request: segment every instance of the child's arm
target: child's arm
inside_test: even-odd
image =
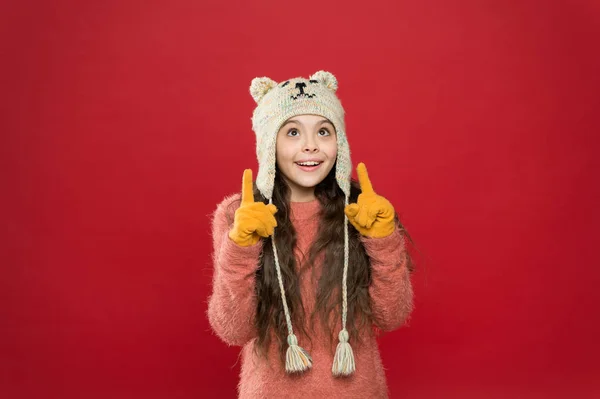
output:
[[[348,219],[361,235],[361,239],[370,258],[372,271],[372,280],[369,290],[375,324],[383,331],[390,331],[402,325],[411,313],[413,306],[413,294],[407,262],[408,257],[402,232],[395,220],[395,211],[391,203],[383,197],[375,193],[364,164],[360,162],[357,167],[357,173],[362,192],[357,199],[357,203],[350,204],[344,209]]]
[[[259,256],[262,249],[262,240],[250,246],[241,246],[232,241],[229,235],[231,226],[227,220],[233,220],[233,209],[228,209],[228,205],[239,199],[241,195],[237,194],[224,200],[217,208],[214,214],[212,223],[213,245],[214,250],[213,257],[214,270],[213,281],[213,292],[209,299],[208,316],[211,327],[220,338],[229,345],[243,345],[256,336],[254,321],[256,309],[255,280],[255,272],[258,266]]]
[[[404,237],[397,226],[392,234],[383,238],[374,238],[360,237],[371,260],[372,276],[372,282],[369,289],[372,310],[375,323],[382,331],[390,331],[402,326],[413,309],[413,292],[407,265],[408,254],[405,246]]]

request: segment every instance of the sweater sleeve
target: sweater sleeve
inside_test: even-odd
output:
[[[233,221],[234,207],[229,205],[239,199],[240,194],[224,199],[213,214],[212,225],[213,247],[213,261],[214,269],[213,273],[212,292],[208,302],[208,319],[213,330],[227,345],[235,345],[242,346],[257,335],[254,323],[256,308],[255,279],[255,272],[258,266],[259,257],[262,249],[262,239],[257,244],[247,247],[239,246],[229,238],[228,233],[231,227],[229,220]]]
[[[382,238],[374,238],[360,237],[371,260],[372,280],[369,290],[373,315],[376,325],[383,331],[391,331],[401,326],[407,319],[413,308],[413,293],[410,275],[407,265],[408,258],[403,235],[398,226],[390,236]]]

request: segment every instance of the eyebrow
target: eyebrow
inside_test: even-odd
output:
[[[302,122],[301,122],[297,120],[289,120],[283,124],[282,127],[283,127],[290,123],[295,123],[299,124],[303,126]],[[317,124],[320,125],[327,123],[333,126],[333,125],[329,120],[325,119],[323,119]]]

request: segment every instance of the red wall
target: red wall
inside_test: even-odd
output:
[[[250,119],[254,104],[248,90],[252,78],[265,75],[279,81],[325,69],[338,76],[354,163],[365,161],[375,188],[394,203],[421,250],[415,277],[416,308],[409,326],[382,338],[381,346],[393,398],[600,398],[599,233],[599,55],[600,7],[596,1],[379,1],[342,3],[273,1],[259,6],[253,2],[63,1],[4,2],[0,7],[1,166],[0,396],[4,398],[164,398],[235,397],[238,348],[228,348],[211,333],[205,314],[211,279],[209,215],[224,196],[240,189],[243,168],[257,168]]]

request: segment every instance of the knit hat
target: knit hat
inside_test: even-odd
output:
[[[345,205],[349,204],[351,171],[351,163],[349,147],[345,131],[344,110],[336,94],[338,83],[334,75],[325,71],[318,71],[307,79],[299,77],[278,83],[267,77],[258,77],[253,79],[249,90],[257,104],[252,117],[253,129],[256,135],[259,168],[256,183],[258,190],[272,205],[272,199],[275,176],[276,156],[276,139],[278,131],[284,122],[294,116],[306,114],[320,115],[326,118],[335,126],[337,142],[336,180],[345,195]],[[344,214],[344,263],[342,287],[342,329],[339,334],[339,340],[331,372],[336,376],[349,376],[355,371],[354,355],[348,341],[349,335],[346,329],[347,309],[348,235],[348,219]],[[286,369],[287,373],[302,372],[312,367],[312,360],[307,351],[300,347],[294,334],[282,279],[275,241],[275,233],[271,237],[277,274],[288,331],[288,348],[286,354]]]

